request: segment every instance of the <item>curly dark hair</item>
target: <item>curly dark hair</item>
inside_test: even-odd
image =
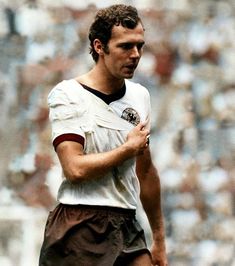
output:
[[[130,29],[134,29],[140,21],[142,23],[136,8],[132,6],[119,4],[102,9],[100,9],[97,13],[93,22],[90,27],[89,31],[90,49],[90,53],[96,63],[98,60],[99,56],[95,50],[92,42],[96,39],[100,40],[103,46],[104,51],[108,53],[108,46],[107,46],[109,39],[110,41],[113,26],[117,26],[122,25],[122,26]]]

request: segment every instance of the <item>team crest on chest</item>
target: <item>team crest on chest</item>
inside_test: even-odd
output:
[[[138,113],[132,108],[126,108],[122,113],[121,119],[122,118],[126,120],[136,126],[137,125],[140,123],[140,117]]]

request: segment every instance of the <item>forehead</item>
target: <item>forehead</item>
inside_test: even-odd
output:
[[[117,42],[140,42],[144,41],[144,29],[141,23],[137,23],[139,24],[133,29],[126,28],[120,25],[116,26],[113,27],[110,41]]]

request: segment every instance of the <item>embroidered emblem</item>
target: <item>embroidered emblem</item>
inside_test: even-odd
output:
[[[136,126],[137,125],[140,123],[140,117],[138,113],[132,108],[126,108],[123,112],[121,118],[125,119],[126,120]]]

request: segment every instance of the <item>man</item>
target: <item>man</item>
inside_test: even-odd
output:
[[[144,43],[144,29],[136,9],[130,6],[120,5],[113,5],[98,12],[90,28],[89,36],[90,42],[90,51],[95,62],[94,66],[89,72],[74,79],[66,80],[60,83],[50,92],[48,99],[50,110],[50,118],[52,125],[53,143],[63,170],[64,179],[59,189],[58,196],[59,205],[49,215],[40,256],[40,266],[105,266],[120,265],[142,266],[155,265],[166,266],[167,262],[165,248],[163,219],[161,209],[160,184],[158,173],[152,162],[149,147],[150,113],[150,100],[148,91],[142,86],[127,80],[132,78],[142,54]],[[150,253],[147,249],[143,230],[136,220],[135,213],[139,195],[152,230],[153,242]]]

